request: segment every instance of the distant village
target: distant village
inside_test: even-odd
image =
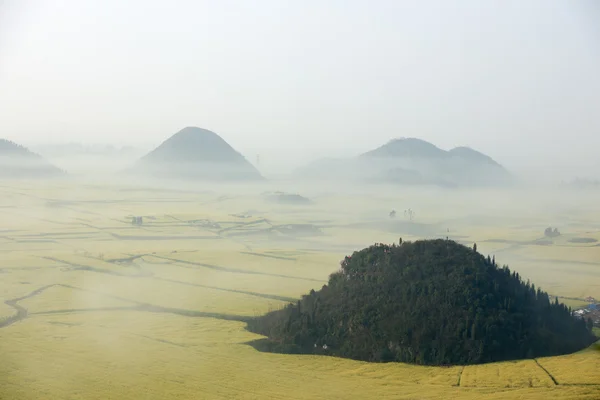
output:
[[[590,319],[593,321],[594,326],[600,327],[600,303],[594,298],[590,296],[584,299],[585,301],[591,303],[586,306],[576,310],[572,312],[573,316],[577,318]]]

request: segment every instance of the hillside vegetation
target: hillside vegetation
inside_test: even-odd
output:
[[[45,178],[61,176],[64,172],[50,163],[46,159],[23,146],[8,140],[0,139],[0,178],[6,179],[27,178]]]
[[[573,318],[565,305],[550,301],[548,294],[528,282],[523,282],[520,276],[506,266],[499,268],[493,260],[476,252],[476,246],[472,249],[449,240],[438,239],[403,243],[399,246],[378,244],[354,253],[342,261],[340,270],[330,276],[328,284],[319,291],[312,291],[296,303],[249,322],[249,330],[268,336],[269,340],[256,343],[261,348],[277,352],[326,354],[366,361],[395,361],[431,365],[458,364],[473,364],[572,353],[588,346],[595,340],[590,323]]]

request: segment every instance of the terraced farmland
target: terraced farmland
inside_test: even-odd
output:
[[[427,236],[449,236],[463,242],[477,242],[481,252],[492,254],[552,294],[576,300],[587,295],[600,298],[600,248],[593,243],[570,243],[565,239],[547,247],[530,243],[541,236],[548,215],[525,213],[498,220],[496,226],[474,223],[470,215],[488,212],[467,207],[461,199],[447,196],[443,213],[428,196],[406,193],[354,197],[347,202],[342,195],[322,196],[306,207],[275,206],[263,200],[260,189],[246,195],[184,191],[173,192],[103,186],[39,185],[7,183],[0,186],[0,332],[0,399],[220,399],[270,399],[395,398],[399,399],[454,398],[507,399],[511,398],[600,399],[600,353],[589,350],[566,356],[473,366],[424,367],[401,364],[372,364],[328,357],[264,354],[245,344],[260,337],[245,330],[245,320],[282,306],[310,290],[320,288],[345,255],[375,242],[390,242],[427,232]],[[600,238],[597,224],[582,207],[581,214],[571,213],[564,234]],[[390,221],[386,214],[390,208],[413,207],[420,204],[414,226],[404,221]],[[132,226],[132,216],[143,216],[143,226]]]

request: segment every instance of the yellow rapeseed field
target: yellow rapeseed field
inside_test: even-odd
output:
[[[328,275],[338,269],[339,260],[361,245],[399,240],[387,227],[387,213],[397,198],[410,204],[421,204],[410,192],[378,198],[320,199],[311,209],[291,210],[262,201],[258,194],[226,198],[208,193],[152,191],[148,189],[126,191],[106,186],[75,186],[68,183],[33,187],[25,184],[2,185],[1,221],[6,221],[0,247],[0,399],[372,399],[600,399],[600,353],[589,349],[570,355],[473,366],[427,367],[396,363],[375,364],[322,356],[265,354],[246,344],[260,337],[245,330],[244,319],[276,309],[327,282]],[[559,296],[600,294],[596,250],[579,246],[547,247],[484,241],[490,239],[529,241],[544,217],[521,215],[522,221],[507,220],[495,229],[459,219],[468,217],[469,207],[456,201],[453,226],[466,243],[475,241],[525,276],[539,278],[542,287]],[[290,237],[271,228],[286,224],[308,224],[322,220],[322,235]],[[381,231],[373,223],[363,232],[360,227],[362,211],[381,210]],[[428,225],[445,216],[428,197],[422,201]],[[202,220],[221,221],[220,228],[201,227],[192,221]],[[142,227],[131,226],[131,215],[147,216]],[[258,210],[249,218],[235,217],[249,210]],[[252,228],[242,224],[268,219]],[[431,228],[443,235],[442,227]]]

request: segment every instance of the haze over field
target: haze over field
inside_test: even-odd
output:
[[[264,337],[245,330],[249,321],[323,287],[344,257],[371,244],[447,237],[470,246],[475,242],[480,253],[494,255],[497,263],[508,263],[511,269],[572,308],[586,307],[588,295],[599,299],[600,222],[598,193],[523,192],[506,189],[449,189],[379,185],[368,192],[355,187],[283,184],[271,182],[229,185],[198,183],[145,186],[133,183],[125,185],[91,184],[68,180],[59,183],[8,180],[0,184],[0,211],[3,223],[0,246],[3,256],[0,268],[0,343],[4,360],[0,367],[3,394],[8,399],[75,398],[82,394],[88,399],[139,398],[141,392],[148,399],[236,397],[239,392],[250,398],[370,398],[516,398],[596,399],[600,394],[597,379],[600,355],[588,348],[574,354],[479,365],[428,367],[400,363],[378,364],[328,357],[326,348],[314,356],[263,353],[248,345]],[[309,202],[273,201],[274,192],[301,193]],[[548,225],[560,227],[560,237],[543,238]],[[390,209],[399,210],[395,219],[388,216]],[[299,382],[313,382],[298,391]]]
[[[489,399],[598,400],[600,396],[600,114],[595,110],[600,102],[600,3],[593,0],[419,1],[174,1],[0,1],[0,400],[75,399]]]
[[[600,115],[595,111],[600,87],[596,72],[600,63],[600,7],[595,0],[572,2],[549,0],[482,2],[476,0],[404,2],[391,0],[282,3],[270,0],[251,5],[246,2],[179,1],[169,4],[157,1],[77,1],[5,1],[0,4],[0,136],[29,146],[39,142],[73,141],[153,148],[184,126],[198,126],[218,133],[253,163],[259,153],[265,176],[288,172],[317,158],[354,156],[397,137],[417,137],[445,149],[466,145],[481,151],[512,170],[530,172],[534,177],[554,180],[598,176],[599,164],[595,149],[600,148]]]

